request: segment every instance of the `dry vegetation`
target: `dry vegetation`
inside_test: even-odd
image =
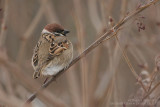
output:
[[[160,13],[160,4],[159,0],[66,0],[0,0],[0,23],[1,27],[0,34],[0,106],[9,107],[29,106],[34,107],[120,107],[126,107],[130,106],[137,107],[160,107],[160,72]],[[32,78],[33,69],[31,65],[31,58],[33,51],[33,49],[40,35],[41,31],[46,24],[55,22],[61,24],[72,32],[67,36],[72,42],[74,46],[74,54],[75,58],[70,65],[68,70],[63,70],[55,77],[50,78],[44,85],[43,82],[45,78],[41,78],[36,80]]]

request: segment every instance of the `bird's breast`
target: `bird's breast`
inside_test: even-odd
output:
[[[73,57],[73,49],[72,45],[68,48],[70,49],[64,50],[64,51],[61,55],[54,57],[54,59],[50,61],[50,62],[44,69],[43,71],[42,69],[42,75],[46,75],[44,76],[51,75],[55,75],[60,71],[69,65]]]
[[[65,67],[62,65],[54,65],[46,67],[44,71],[43,70],[42,75],[46,76],[49,75],[55,75]]]

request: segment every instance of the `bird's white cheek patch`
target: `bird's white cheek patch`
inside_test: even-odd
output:
[[[51,66],[53,67],[49,67],[45,68],[44,72],[42,72],[42,75],[46,75],[44,76],[51,75],[55,75],[61,70],[65,67],[61,66]]]

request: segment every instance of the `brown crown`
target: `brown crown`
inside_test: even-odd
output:
[[[44,29],[48,30],[50,32],[55,32],[59,30],[64,30],[63,26],[62,26],[58,24],[54,23],[52,24],[47,24]]]

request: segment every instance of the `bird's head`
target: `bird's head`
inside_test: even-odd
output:
[[[62,26],[58,24],[55,23],[51,24],[47,24],[44,28],[42,32],[43,33],[51,33],[55,35],[56,36],[66,36],[67,33],[69,33],[69,31],[64,29],[63,26]]]

